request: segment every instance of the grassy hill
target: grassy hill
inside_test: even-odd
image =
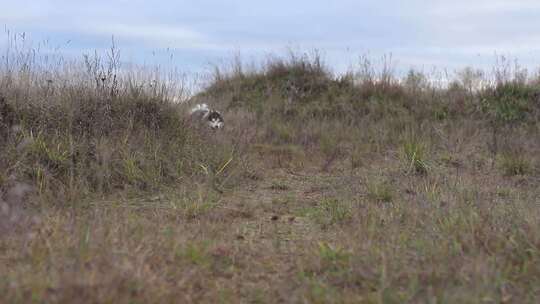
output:
[[[0,66],[0,302],[94,303],[237,302],[262,303],[287,302],[300,303],[537,303],[540,298],[540,167],[539,148],[540,81],[519,68],[503,62],[489,75],[467,68],[439,86],[431,76],[413,70],[398,78],[388,64],[378,68],[365,60],[352,72],[336,76],[316,53],[270,58],[260,68],[247,68],[238,62],[231,70],[216,69],[211,80],[195,95],[174,96],[181,84],[159,78],[159,73],[122,70],[114,47],[106,60],[87,56],[82,61],[47,63],[22,52]],[[198,129],[186,116],[188,105],[202,101],[223,112],[227,126],[221,133]]]

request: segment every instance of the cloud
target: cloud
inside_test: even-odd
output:
[[[512,1],[502,0],[480,0],[470,1],[458,0],[450,1],[436,0],[431,3],[430,13],[440,16],[471,15],[489,15],[501,13],[522,12],[538,9],[540,8],[540,2],[533,0],[516,0]]]
[[[61,43],[71,38],[70,48],[83,50],[107,48],[113,35],[119,48],[139,61],[145,61],[156,53],[165,54],[159,50],[169,48],[188,61],[190,66],[201,65],[238,51],[247,56],[261,57],[268,53],[283,52],[289,46],[307,50],[315,48],[324,50],[333,64],[344,66],[360,54],[368,52],[375,54],[393,53],[403,64],[425,62],[471,63],[478,59],[478,55],[490,57],[497,53],[507,53],[520,56],[531,56],[540,50],[540,28],[537,18],[540,2],[528,0],[480,0],[428,1],[420,0],[400,1],[396,0],[366,1],[342,0],[336,1],[278,0],[270,2],[239,0],[224,1],[212,0],[189,1],[185,0],[149,2],[140,0],[122,0],[77,2],[64,0],[44,0],[40,1],[20,0],[6,2],[0,13],[0,23],[15,31],[24,31],[39,39],[50,38]]]
[[[218,46],[210,43],[205,35],[189,28],[177,25],[168,26],[156,24],[143,25],[137,24],[125,24],[120,23],[106,24],[99,23],[97,24],[84,26],[80,28],[80,32],[91,35],[96,35],[108,37],[114,36],[116,39],[132,41],[136,41],[147,46],[152,46],[158,48],[169,47],[182,48],[209,49],[218,48]]]

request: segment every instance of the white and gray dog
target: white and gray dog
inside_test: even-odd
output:
[[[191,109],[190,114],[192,118],[198,119],[204,123],[208,124],[208,127],[214,130],[224,128],[224,120],[220,112],[210,109],[207,104],[198,104],[193,108]]]

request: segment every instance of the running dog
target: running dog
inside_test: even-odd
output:
[[[197,119],[206,124],[209,128],[213,130],[222,129],[224,126],[224,121],[223,117],[220,112],[210,109],[207,104],[198,104],[193,108],[191,109],[190,113],[191,117]]]

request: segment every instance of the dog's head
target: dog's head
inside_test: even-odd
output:
[[[217,111],[210,111],[207,117],[209,127],[212,129],[220,129],[224,127],[224,120],[221,114]]]

